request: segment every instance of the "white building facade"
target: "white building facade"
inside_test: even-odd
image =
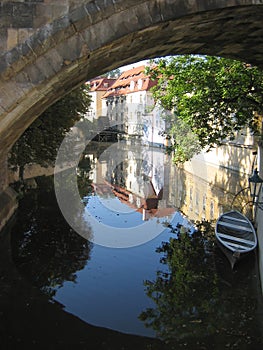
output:
[[[116,80],[117,79],[112,79],[103,77],[99,77],[87,82],[87,83],[89,87],[89,94],[91,97],[91,103],[88,111],[85,117],[90,121],[93,122],[94,120],[98,120],[99,117],[106,117],[107,115],[107,110],[105,107],[105,103],[103,106],[103,102],[102,98],[103,96],[106,92]]]
[[[145,144],[157,145],[161,146],[165,144],[165,138],[164,134],[165,130],[165,122],[162,116],[162,109],[156,106],[150,89],[157,83],[144,73],[145,69],[145,66],[140,66],[124,72],[120,76],[107,90],[102,99],[102,109],[107,111],[107,115],[111,125],[115,124],[117,129],[124,133],[128,139],[139,139]]]

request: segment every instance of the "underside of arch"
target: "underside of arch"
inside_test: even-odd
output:
[[[207,9],[201,9],[193,6],[190,11],[189,6],[183,5],[190,2],[174,1],[163,2],[157,1],[139,1],[130,2],[123,1],[119,3],[119,7],[112,4],[103,12],[100,6],[87,7],[91,3],[76,9],[67,16],[57,20],[40,29],[24,43],[2,56],[0,67],[1,78],[0,83],[1,94],[0,109],[0,148],[8,149],[38,115],[53,103],[75,87],[87,80],[117,67],[144,59],[177,54],[186,54],[190,53],[216,55],[238,59],[263,67],[263,30],[262,19],[263,5],[232,6]],[[222,2],[211,1],[214,7],[216,3]]]

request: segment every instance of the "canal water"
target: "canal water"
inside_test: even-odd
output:
[[[250,211],[245,192],[235,198],[236,193],[246,186],[244,177],[233,171],[207,164],[200,155],[180,168],[174,165],[170,156],[162,149],[124,143],[107,144],[94,142],[87,146],[76,172],[79,193],[83,211],[76,218],[83,223],[79,232],[72,228],[58,204],[53,177],[38,177],[30,181],[31,186],[21,198],[17,212],[0,237],[1,274],[0,287],[0,349],[7,349],[72,349],[154,349],[261,349],[263,345],[263,307],[257,263],[257,252],[240,263],[232,271],[228,262],[214,242],[214,223],[219,214],[233,206],[249,215]],[[66,198],[70,206],[72,198]]]

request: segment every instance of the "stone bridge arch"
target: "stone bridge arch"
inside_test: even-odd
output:
[[[72,89],[86,80],[125,64],[132,63],[142,59],[174,54],[194,53],[218,55],[240,59],[263,67],[263,26],[262,22],[263,0],[100,0],[84,1],[80,0],[57,0],[57,12],[49,0],[12,2],[8,1],[0,2],[5,25],[2,30],[9,29],[11,19],[11,30],[19,32],[20,26],[25,25],[23,21],[23,12],[15,11],[22,4],[30,16],[32,28],[24,28],[26,35],[8,50],[8,45],[3,41],[8,40],[8,36],[2,36],[1,48],[5,48],[0,59],[0,147],[2,155],[0,165],[4,162],[7,151],[34,119],[53,103]],[[8,183],[2,179],[0,187],[4,188]],[[41,13],[46,9],[45,21]],[[8,4],[9,12],[3,11]],[[15,20],[19,21],[15,29]]]

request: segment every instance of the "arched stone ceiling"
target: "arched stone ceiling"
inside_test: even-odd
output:
[[[257,0],[252,1],[187,0],[169,0],[165,1],[157,0],[112,0],[80,1],[74,0],[61,17],[50,18],[46,24],[34,29],[27,39],[1,55],[0,64],[0,149],[7,150],[31,123],[39,115],[48,107],[75,87],[87,80],[117,67],[144,59],[174,54],[194,53],[224,56],[242,60],[263,67],[263,1]]]

